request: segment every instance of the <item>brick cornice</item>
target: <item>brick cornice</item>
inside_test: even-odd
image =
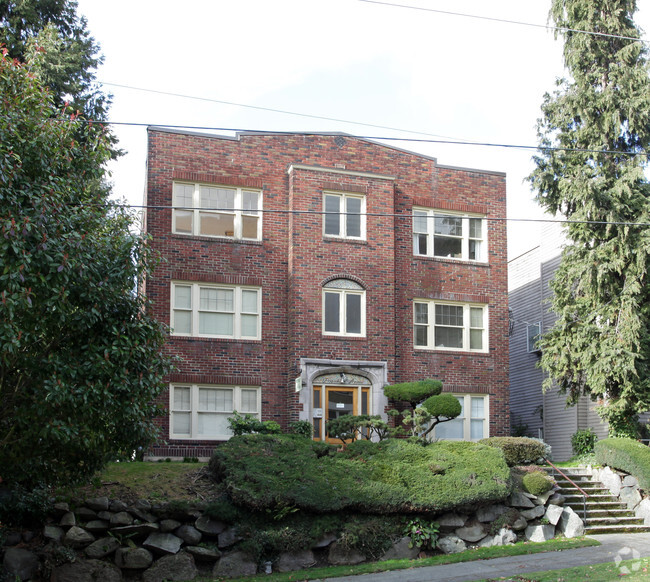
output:
[[[420,206],[433,209],[447,210],[452,211],[488,215],[488,206],[479,204],[469,204],[446,201],[427,197],[415,197],[413,200],[413,206]]]

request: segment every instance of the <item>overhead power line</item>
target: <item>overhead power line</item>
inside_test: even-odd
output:
[[[562,33],[570,32],[590,35],[608,38],[612,38],[639,42],[650,45],[650,41],[635,37],[585,30],[526,22],[493,17],[448,11],[437,9],[415,6],[375,0],[357,0],[360,2],[386,6],[441,14],[509,24],[546,29]]]

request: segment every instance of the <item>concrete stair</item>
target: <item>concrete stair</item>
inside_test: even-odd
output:
[[[558,492],[565,497],[565,505],[570,507],[585,521],[585,535],[613,533],[641,533],[650,532],[650,526],[643,526],[643,518],[637,518],[632,511],[627,508],[626,504],[620,502],[600,483],[593,481],[589,470],[584,468],[561,468],[562,472],[585,492],[588,496],[586,500],[586,520],[585,516],[585,500],[582,494],[564,477],[551,468],[549,472],[555,479],[560,488]]]

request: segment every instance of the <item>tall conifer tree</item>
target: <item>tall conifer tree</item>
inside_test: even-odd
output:
[[[632,17],[637,9],[636,0],[552,0],[551,18],[556,26],[564,28],[564,59],[569,78],[558,80],[556,92],[545,96],[538,128],[541,154],[535,158],[536,168],[529,178],[537,194],[537,200],[545,209],[570,221],[566,229],[569,241],[552,284],[554,295],[551,306],[558,320],[541,341],[541,365],[548,373],[546,388],[555,383],[567,394],[568,403],[574,403],[582,393],[600,401],[599,414],[610,423],[610,433],[635,435],[637,413],[650,409],[650,287],[647,280],[650,261],[650,228],[628,223],[650,223],[650,188],[647,175],[650,140],[650,83],[646,51]]]

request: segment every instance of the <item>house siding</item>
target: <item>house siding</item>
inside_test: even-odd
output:
[[[492,436],[509,434],[508,391],[508,311],[505,213],[506,209],[505,176],[500,173],[439,166],[435,159],[349,136],[245,133],[235,138],[184,133],[149,127],[146,228],[163,260],[145,286],[157,318],[170,324],[171,281],[205,282],[259,286],[262,291],[261,337],[260,341],[169,336],[167,353],[178,358],[177,369],[169,382],[261,386],[263,420],[276,420],[285,428],[292,420],[311,418],[308,394],[313,377],[306,370],[355,368],[372,379],[377,403],[381,400],[381,385],[430,377],[442,380],[445,392],[489,394],[489,432]],[[238,241],[172,234],[172,183],[178,179],[261,188],[263,199],[263,235],[261,241]],[[413,349],[413,298],[427,298],[487,304],[489,313],[489,353]],[[488,263],[413,257],[411,214],[414,205],[487,215]],[[351,278],[366,290],[366,332],[364,337],[328,336],[322,333],[322,284],[334,278]],[[323,236],[322,204],[324,190],[364,194],[367,215],[366,240],[349,240]],[[188,447],[209,448],[213,441],[169,440],[169,416],[156,419],[163,437],[151,453],[169,456]],[[169,394],[162,394],[158,403],[169,408]],[[295,391],[295,378],[302,378],[302,392]]]

